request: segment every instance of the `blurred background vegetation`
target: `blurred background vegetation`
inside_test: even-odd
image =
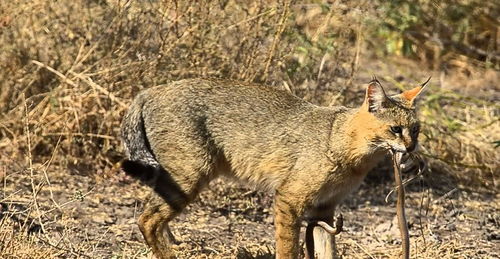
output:
[[[426,63],[430,67],[438,69],[446,68],[451,59],[463,59],[480,66],[498,69],[499,62],[498,35],[500,8],[494,1],[459,1],[455,0],[447,1],[411,1],[398,0],[394,1],[382,1],[380,7],[382,11],[382,26],[375,30],[375,34],[388,39],[384,48],[378,48],[386,54],[404,55]]]
[[[0,159],[10,170],[19,171],[26,167],[29,159],[39,165],[56,164],[91,175],[110,171],[122,155],[118,132],[121,118],[132,97],[141,89],[187,77],[221,77],[268,84],[272,87],[282,87],[307,100],[322,105],[340,104],[352,106],[360,103],[364,84],[374,73],[382,78],[388,88],[408,88],[432,75],[431,88],[423,104],[422,119],[425,125],[421,141],[432,172],[443,173],[447,180],[465,187],[493,190],[497,187],[499,153],[497,147],[500,139],[499,110],[499,5],[494,1],[466,0],[435,1],[431,0],[405,1],[250,1],[230,0],[208,1],[160,1],[90,0],[86,1],[15,0],[0,2]]]

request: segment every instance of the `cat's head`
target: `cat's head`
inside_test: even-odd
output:
[[[414,152],[418,145],[418,136],[421,128],[419,120],[417,116],[417,101],[430,79],[430,78],[424,83],[411,89],[395,95],[388,96],[384,90],[380,82],[375,77],[368,85],[366,91],[365,99],[361,108],[363,111],[372,115],[373,122],[376,126],[370,136],[371,145],[378,148],[390,149],[397,152]]]

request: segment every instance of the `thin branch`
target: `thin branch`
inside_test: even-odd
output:
[[[30,182],[32,190],[33,198],[33,203],[37,213],[37,217],[42,230],[45,234],[45,228],[43,222],[41,218],[42,213],[41,213],[37,199],[37,195],[39,191],[36,191],[37,189],[35,185],[34,178],[35,178],[32,157],[32,153],[31,140],[29,126],[29,115],[28,108],[24,94],[23,95],[24,104],[25,112],[25,132],[27,140],[28,155],[29,169],[28,167],[30,174]]]

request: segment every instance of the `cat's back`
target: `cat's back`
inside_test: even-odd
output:
[[[142,95],[147,95],[144,110],[159,111],[171,111],[177,114],[188,117],[195,116],[195,117],[204,116],[208,119],[224,121],[226,123],[255,123],[259,124],[264,122],[283,121],[313,107],[313,105],[303,100],[284,90],[275,87],[229,80],[213,79],[185,79],[170,83],[166,85],[158,86],[143,91]]]

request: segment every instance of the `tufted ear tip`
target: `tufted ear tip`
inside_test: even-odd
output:
[[[405,91],[401,94],[407,101],[411,102],[418,96],[422,89],[421,85],[416,87],[410,90]]]
[[[431,78],[430,76],[423,84],[414,88],[403,92],[401,95],[405,100],[412,104],[414,104],[415,99],[421,94],[426,87]]]

